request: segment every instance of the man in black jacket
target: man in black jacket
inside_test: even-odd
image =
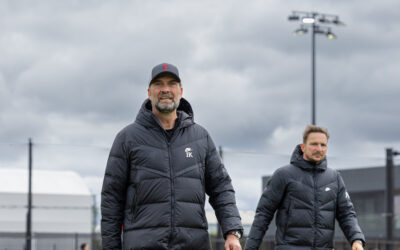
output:
[[[324,250],[333,249],[333,242],[335,222],[336,217],[344,234],[354,250],[362,250],[366,240],[358,224],[354,208],[339,172],[327,167],[326,152],[329,135],[326,129],[310,125],[305,130],[303,136],[303,144],[296,147],[291,158],[290,165],[282,167],[275,171],[262,195],[257,208],[255,217],[246,244],[245,250],[258,249],[266,231],[276,211],[276,221],[277,229],[275,237],[277,250],[307,250],[311,249]]]
[[[134,250],[138,249],[201,250],[210,250],[211,246],[207,230],[208,226],[204,209],[206,193],[215,212],[225,238],[225,250],[241,249],[239,241],[243,230],[238,210],[236,206],[234,190],[229,176],[221,161],[212,139],[204,128],[194,122],[192,107],[182,96],[183,89],[177,68],[173,64],[162,63],[153,68],[148,90],[148,99],[144,101],[135,121],[118,133],[112,147],[107,164],[103,183],[101,199],[101,211],[102,215],[101,228],[103,249],[115,249]]]

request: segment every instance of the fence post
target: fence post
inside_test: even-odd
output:
[[[78,233],[75,233],[74,237],[75,247],[75,248],[73,249],[78,250]]]

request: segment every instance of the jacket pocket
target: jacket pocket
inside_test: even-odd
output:
[[[205,167],[205,162],[201,162],[203,163],[199,164],[199,175],[202,187],[203,193],[203,205],[205,202],[205,197],[206,189],[205,184],[206,186],[205,179],[206,179],[205,174],[206,174],[205,169],[206,165]]]
[[[202,220],[203,224],[202,222],[202,226],[204,229],[208,229],[208,223],[206,217],[206,213],[204,207],[204,205],[201,205],[201,211],[202,215],[201,213]]]
[[[200,206],[201,206],[202,219],[203,223],[203,227],[206,229],[208,229],[208,223],[206,218],[205,205],[206,196],[205,179],[205,163],[201,163],[200,165],[199,163],[199,169],[200,179],[202,187],[202,198]]]
[[[137,189],[136,185],[132,188],[134,188],[131,206],[131,219],[133,223],[136,216],[137,210]]]

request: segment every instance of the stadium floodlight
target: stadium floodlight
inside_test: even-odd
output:
[[[315,18],[311,17],[303,17],[302,20],[303,23],[308,24],[314,24],[315,22]]]
[[[326,36],[330,39],[337,39],[337,37],[334,33],[333,34],[329,28],[327,32],[326,31]]]
[[[331,29],[325,25],[331,25],[344,26],[345,24],[339,20],[339,16],[335,15],[314,12],[296,11],[292,11],[292,14],[288,18],[289,21],[300,21],[301,23],[300,27],[294,31],[294,34],[299,35],[306,34],[309,28],[311,29],[312,39],[311,38],[312,44],[312,74],[312,94],[311,92],[312,98],[312,117],[311,121],[314,126],[316,123],[316,108],[315,101],[316,97],[315,84],[315,38],[316,34],[321,34],[325,35],[330,39],[337,39],[337,37],[331,30]]]
[[[345,22],[344,24],[342,21],[341,22],[337,16],[332,22],[334,24],[340,26],[345,26]]]
[[[307,33],[308,31],[308,29],[302,26],[300,28],[294,31],[294,34],[297,35],[302,35]]]
[[[324,15],[317,20],[321,23],[328,24],[332,22],[332,21],[328,19],[324,16]]]
[[[294,14],[293,14],[289,16],[288,19],[290,21],[295,21],[299,20],[299,16]]]

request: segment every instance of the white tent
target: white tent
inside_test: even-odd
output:
[[[32,233],[80,233],[87,234],[91,232],[91,219],[92,197],[90,192],[83,180],[76,172],[69,171],[34,170],[32,173]],[[28,184],[28,171],[24,169],[16,169],[0,168],[0,233],[22,233],[26,231],[27,200]]]

